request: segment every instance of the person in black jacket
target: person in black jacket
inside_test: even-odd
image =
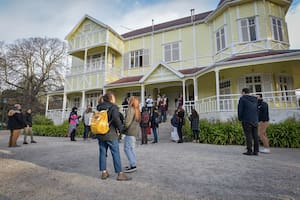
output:
[[[8,124],[7,128],[10,130],[10,137],[8,146],[11,147],[19,147],[19,145],[17,145],[17,140],[21,132],[21,131],[25,126],[25,125],[23,117],[21,110],[21,105],[19,104],[15,104],[13,108],[14,109],[9,110],[8,115]]]
[[[178,132],[179,139],[177,143],[183,143],[183,139],[182,128],[185,123],[185,117],[184,119],[185,113],[185,112],[183,108],[181,107],[183,106],[179,106],[177,110],[176,114],[178,118],[177,132]]]
[[[119,181],[124,181],[131,180],[131,178],[127,177],[125,173],[122,171],[122,167],[119,148],[118,133],[123,133],[125,129],[121,121],[118,107],[115,104],[115,95],[109,92],[101,96],[102,100],[98,102],[100,103],[97,107],[98,111],[104,110],[108,110],[108,120],[110,124],[108,133],[104,134],[97,134],[96,136],[98,140],[99,150],[99,169],[101,172],[101,179],[106,179],[109,177],[109,173],[107,172],[106,163],[106,156],[107,148],[111,149],[110,150],[112,155],[114,168],[116,173],[118,174],[117,179]]]
[[[243,153],[245,155],[258,155],[259,150],[258,135],[258,121],[257,102],[257,98],[254,96],[249,95],[250,92],[248,88],[243,88],[242,91],[242,97],[240,97],[238,105],[238,118],[242,123],[242,125],[246,139],[247,148],[247,152]],[[252,152],[252,139],[254,143],[254,148]]]
[[[35,142],[33,138],[32,125],[32,117],[31,113],[32,113],[31,109],[27,109],[24,115],[25,128],[24,131],[24,139],[23,144],[28,144],[27,141],[27,136],[30,135],[31,139],[31,143],[36,143],[36,140]]]
[[[193,142],[195,143],[197,143],[195,142],[200,143],[199,132],[199,116],[197,112],[194,108],[192,108],[192,112],[190,116],[189,115],[189,119],[191,123],[191,129],[193,133]]]
[[[259,120],[258,127],[258,132],[261,140],[262,140],[264,148],[259,151],[262,153],[270,153],[269,145],[269,141],[267,135],[266,130],[269,125],[269,116],[268,105],[264,100],[263,102],[262,94],[257,94],[258,102],[258,122]]]

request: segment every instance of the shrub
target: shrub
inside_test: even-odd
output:
[[[50,119],[42,115],[35,115],[32,120],[34,125],[53,125],[53,121]]]
[[[202,143],[226,145],[227,144],[245,145],[245,139],[243,131],[241,124],[238,120],[234,119],[227,122],[210,122],[206,120],[200,120],[200,140]],[[270,146],[277,147],[300,148],[300,123],[294,119],[290,119],[278,124],[270,124],[267,130],[267,134],[269,139]],[[183,130],[186,135],[187,140],[192,140],[192,132],[190,128],[190,124],[187,122],[183,129]]]

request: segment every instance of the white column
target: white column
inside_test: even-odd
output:
[[[182,80],[182,88],[183,102],[183,107],[185,104],[186,99],[186,95],[185,86],[186,88],[185,84],[185,80]]]
[[[65,92],[63,95],[63,102],[62,111],[61,122],[65,121],[64,120],[64,118],[66,110],[67,99],[67,95]]]
[[[194,92],[194,101],[197,101],[198,99],[198,85],[197,78],[195,77],[193,78]]]
[[[49,104],[49,96],[47,93],[46,100],[46,104],[45,115],[47,118]]]
[[[219,85],[219,70],[217,69],[215,69],[215,73],[216,85],[216,99],[217,103],[216,101],[217,109],[218,113],[220,110],[220,104],[219,100],[220,100],[219,94],[220,96]]]
[[[85,109],[86,105],[85,104],[85,91],[82,91],[82,96],[81,109],[81,113],[83,113]]]
[[[86,70],[87,66],[87,55],[88,49],[85,49],[84,60],[84,70]]]
[[[144,95],[145,91],[145,87],[143,83],[141,86],[141,105],[144,106],[145,104],[145,97]]]

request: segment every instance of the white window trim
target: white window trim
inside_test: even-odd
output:
[[[215,31],[214,35],[215,43],[216,54],[217,54],[222,51],[226,49],[227,47],[228,42],[227,39],[227,32],[226,25],[224,25],[220,27]],[[221,46],[220,50],[218,50],[217,45],[217,40],[216,33],[221,31],[222,28],[224,28],[224,29],[225,45],[223,49]],[[220,44],[222,44],[222,41],[220,41]],[[221,39],[221,35],[220,33],[220,37]]]
[[[284,22],[282,18],[277,17],[270,15],[270,23],[272,31],[272,38],[274,41],[281,42],[285,42],[285,38],[284,31],[283,32],[284,28]],[[279,35],[277,20],[279,20],[281,21],[281,25],[282,37],[282,41],[280,40]],[[275,39],[275,36],[273,26],[273,19],[275,19],[276,21],[276,25],[277,29],[276,30],[278,35],[278,39]]]
[[[259,22],[258,17],[256,14],[255,16],[251,16],[237,19],[238,24],[239,40],[240,43],[252,43],[256,42],[260,40],[259,27]],[[248,33],[249,41],[243,41],[242,27],[241,22],[243,19],[247,19],[251,18],[254,17],[255,22],[255,26],[256,40],[252,41],[250,39],[250,34],[248,20],[247,23],[247,31]]]
[[[162,44],[162,50],[163,48],[162,52],[163,62],[170,63],[174,62],[178,62],[181,61],[182,57],[181,56],[182,51],[181,46],[181,41],[177,41],[173,42],[167,43]],[[173,51],[172,45],[178,43],[179,53],[178,51],[179,57],[178,55],[178,60],[172,60],[173,58],[172,49]],[[165,46],[167,45],[171,45],[171,59],[170,61],[166,61],[165,58]]]

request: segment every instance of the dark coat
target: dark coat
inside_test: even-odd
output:
[[[150,120],[151,124],[151,128],[155,127],[158,128],[159,126],[159,121],[158,123],[159,119],[159,115],[158,112],[154,111],[153,112],[151,118],[151,122]]]
[[[269,121],[269,117],[268,104],[261,99],[259,99],[258,102],[258,121],[261,122],[267,122]]]
[[[23,120],[23,115],[20,111],[16,110],[10,110],[8,113],[8,123],[7,128],[10,130],[22,129],[25,127],[24,118]]]
[[[117,132],[118,132],[122,133],[124,130],[124,126],[121,121],[120,116],[119,110],[117,106],[116,105],[109,102],[103,102],[103,103],[98,105],[97,108],[98,111],[104,110],[108,109],[108,119],[110,123],[110,129],[108,133],[103,135],[97,134],[96,133],[96,138],[97,138],[102,141],[109,141],[118,140],[118,137]]]
[[[238,108],[238,119],[243,122],[246,122],[256,125],[258,122],[257,99],[255,96],[245,95],[244,95],[239,99]]]
[[[191,114],[189,117],[189,119],[191,123],[191,129],[194,130],[199,130],[199,116],[194,116],[194,118]]]
[[[24,119],[25,125],[26,126],[32,127],[32,115],[31,114],[26,112],[24,115]]]

